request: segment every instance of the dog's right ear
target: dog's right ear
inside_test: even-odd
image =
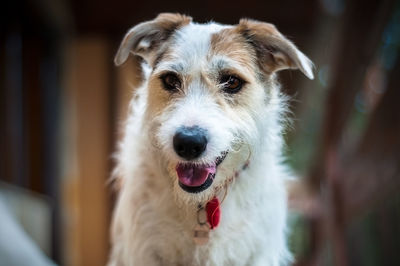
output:
[[[118,51],[114,59],[114,63],[118,66],[124,63],[128,58],[131,52],[136,55],[138,55],[151,65],[154,59],[154,56],[159,47],[162,42],[167,40],[172,34],[176,30],[188,24],[192,21],[191,17],[175,13],[160,13],[154,20],[141,23],[129,30],[126,34],[121,43]]]

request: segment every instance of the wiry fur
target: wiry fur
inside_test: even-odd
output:
[[[173,30],[156,36],[164,36],[161,43],[141,30],[142,39],[134,40],[141,50],[126,37],[124,41],[129,47],[122,45],[118,54],[124,54],[124,58],[116,58],[116,63],[120,64],[127,59],[126,48],[143,57],[150,67],[145,81],[131,102],[123,139],[119,147],[115,175],[122,184],[113,219],[112,236],[112,249],[108,266],[153,265],[207,265],[211,266],[230,265],[258,265],[271,266],[286,265],[291,257],[287,249],[285,238],[286,224],[286,197],[284,185],[287,171],[282,163],[282,131],[285,124],[285,98],[281,95],[274,71],[286,68],[299,68],[312,78],[311,62],[292,44],[281,35],[271,36],[280,41],[272,43],[268,62],[260,62],[259,49],[270,49],[267,42],[260,48],[253,42],[264,42],[259,35],[254,41],[248,39],[258,34],[257,30],[247,26],[253,23],[262,28],[262,22],[242,21],[239,26],[223,26],[215,23],[197,24],[188,21],[188,17],[164,13],[149,24],[141,23],[139,27],[151,27],[151,33],[168,16],[168,21],[176,19]],[[176,129],[182,125],[189,126],[198,125],[208,130],[210,137],[205,154],[194,163],[204,164],[211,163],[225,150],[230,153],[218,168],[214,182],[211,187],[201,193],[193,194],[183,191],[178,184],[175,166],[182,161],[172,148],[172,139]],[[198,204],[204,204],[216,195],[222,197],[226,188],[227,195],[221,206],[221,220],[219,226],[210,232],[210,241],[206,246],[196,246],[193,242],[193,229],[196,224],[196,213]],[[227,95],[221,92],[221,85],[216,83],[218,72],[222,69],[228,69],[244,78],[247,82],[242,90],[236,95]],[[175,72],[182,76],[182,90],[174,93],[164,91],[158,76],[167,70]],[[283,41],[290,52],[282,51],[275,45]],[[240,170],[248,159],[251,165],[245,170]],[[268,69],[259,66],[264,63],[269,63]],[[229,50],[223,47],[230,41]],[[134,27],[127,35],[135,31]]]

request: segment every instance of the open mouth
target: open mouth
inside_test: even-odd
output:
[[[210,187],[214,180],[216,173],[217,168],[220,163],[224,160],[228,153],[227,151],[223,151],[219,157],[217,157],[214,163],[205,165],[200,165],[189,163],[179,163],[176,168],[177,173],[180,187],[187,192],[192,193],[198,193],[203,191]]]

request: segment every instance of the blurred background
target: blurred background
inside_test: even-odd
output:
[[[285,135],[287,158],[299,178],[289,184],[290,226],[289,244],[296,257],[296,265],[326,265],[347,266],[400,265],[400,142],[400,1],[388,0],[220,1],[214,0],[189,1],[67,0],[6,0],[1,3],[0,65],[0,265],[61,265],[84,266],[105,264],[109,248],[109,226],[115,195],[107,183],[113,164],[111,155],[120,136],[120,129],[133,88],[141,82],[137,60],[133,57],[121,68],[113,67],[113,58],[124,33],[133,25],[153,18],[160,12],[180,12],[190,15],[198,22],[213,20],[223,23],[236,24],[243,16],[276,24],[280,30],[314,61],[316,80],[310,81],[296,71],[285,71],[280,74],[284,92],[292,96],[293,126]]]

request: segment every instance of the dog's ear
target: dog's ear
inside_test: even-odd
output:
[[[305,74],[308,78],[312,79],[314,78],[313,71],[313,63],[300,51],[297,48],[294,44],[287,39],[278,31],[274,25],[267,23],[245,19],[241,19],[237,27],[239,31],[245,38],[255,49],[260,66],[263,71],[270,73],[285,69],[298,69]]]
[[[160,13],[154,20],[141,23],[129,30],[124,37],[121,43],[118,51],[113,62],[118,66],[124,63],[129,56],[130,52],[140,56],[151,65],[155,53],[160,46],[160,44],[168,39],[175,30],[191,22],[192,18],[184,15],[171,13]]]

